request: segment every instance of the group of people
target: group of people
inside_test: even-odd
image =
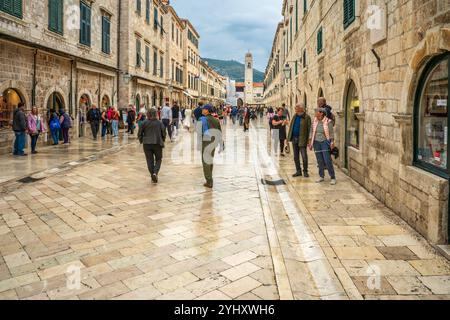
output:
[[[111,106],[100,111],[96,105],[92,105],[87,114],[87,120],[90,124],[92,135],[94,140],[97,139],[101,123],[101,137],[104,137],[108,134],[110,134],[114,137],[118,137],[119,133],[119,125],[120,115],[117,108]]]
[[[39,109],[35,106],[33,106],[30,112],[26,116],[25,104],[21,102],[13,113],[13,121],[12,126],[15,136],[13,151],[13,156],[28,156],[25,152],[26,139],[27,133],[30,137],[31,154],[37,154],[37,145],[40,135],[47,132],[49,130],[53,141],[53,145],[59,144],[60,139],[64,141],[64,144],[69,143],[69,131],[72,126],[72,119],[68,113],[63,109],[57,110],[50,110],[47,117],[48,122],[44,121],[43,117],[39,113]]]
[[[308,166],[308,156],[307,149],[314,150],[318,165],[319,171],[319,179],[315,182],[319,183],[324,182],[325,174],[325,169],[329,173],[331,180],[330,185],[336,185],[336,177],[331,155],[338,153],[334,143],[334,130],[335,118],[332,112],[332,108],[328,105],[325,98],[320,97],[317,102],[317,107],[315,111],[315,116],[313,120],[306,112],[306,106],[302,103],[297,104],[295,108],[295,113],[291,120],[285,104],[280,108],[278,108],[276,112],[270,107],[267,114],[273,135],[275,145],[278,143],[280,147],[280,155],[285,156],[286,149],[288,141],[292,143],[294,159],[296,170],[292,177],[309,177]],[[303,167],[303,171],[300,161],[301,156]],[[289,125],[289,131],[286,130]]]

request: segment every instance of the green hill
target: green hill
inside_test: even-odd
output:
[[[228,76],[233,80],[235,80],[238,82],[244,82],[244,78],[245,66],[244,64],[237,61],[231,60],[222,60],[203,58],[204,61],[208,62],[208,65],[221,75]],[[255,69],[254,70],[254,82],[264,82],[264,73]]]

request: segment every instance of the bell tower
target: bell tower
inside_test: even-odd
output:
[[[245,57],[245,103],[252,104],[253,102],[253,60],[252,53],[248,52]]]

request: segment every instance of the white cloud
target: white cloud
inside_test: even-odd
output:
[[[253,53],[255,66],[259,70],[264,71],[270,52],[277,23],[282,20],[281,13],[282,0],[172,0],[171,3],[175,8],[180,17],[189,19],[201,36],[200,43],[202,57],[243,61],[246,53],[249,49]]]

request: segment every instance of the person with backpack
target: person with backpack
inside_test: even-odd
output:
[[[319,174],[320,178],[315,183],[320,183],[324,182],[324,172],[326,167],[331,179],[330,185],[336,185],[336,177],[331,155],[331,151],[334,147],[334,133],[332,121],[326,117],[327,112],[325,108],[318,108],[316,112],[315,118],[311,127],[308,143],[310,150],[314,149],[314,150],[319,168]]]
[[[133,105],[129,105],[127,115],[127,133],[130,133],[132,136],[134,133],[136,117],[136,113],[134,109],[133,110]]]
[[[238,115],[238,110],[237,106],[233,106],[231,112],[231,117],[233,125],[237,124],[236,123],[236,119]]]
[[[88,111],[87,116],[87,120],[90,124],[93,137],[94,140],[98,139],[97,138],[98,133],[100,125],[101,118],[101,114],[96,105],[92,105],[91,109]]]
[[[31,140],[31,153],[33,154],[37,154],[36,147],[39,136],[41,133],[45,133],[45,124],[40,115],[39,114],[37,106],[33,106],[31,111],[27,118],[27,122],[28,132],[30,136]]]
[[[72,120],[70,116],[64,109],[60,109],[60,123],[64,141],[64,144],[68,144],[69,142],[69,131],[72,126]]]
[[[202,112],[203,116],[200,118],[199,122],[201,126],[202,148],[202,161],[204,176],[206,180],[204,187],[209,188],[213,188],[213,166],[215,151],[216,147],[222,144],[222,129],[219,120],[212,116],[213,108],[211,105],[204,105]]]
[[[323,97],[319,97],[317,102],[317,106],[319,109],[321,108],[325,109],[326,113],[326,117],[330,120],[331,120],[333,127],[335,126],[335,117],[332,111],[332,107],[328,105],[326,99]]]
[[[50,113],[49,117],[50,117],[49,125],[51,136],[53,140],[53,145],[58,145],[59,143],[59,134],[61,130],[61,126],[59,118],[57,114],[53,109]]]

